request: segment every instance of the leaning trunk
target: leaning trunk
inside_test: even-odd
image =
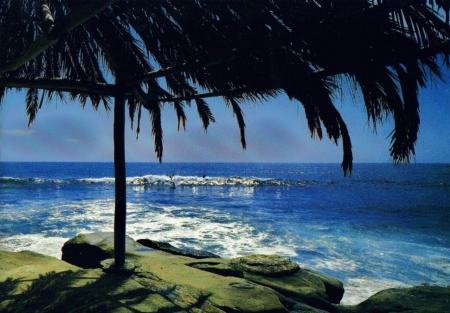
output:
[[[125,101],[124,90],[120,83],[116,83],[116,92],[114,106],[114,158],[115,180],[115,206],[114,229],[114,241],[115,267],[118,269],[122,268],[125,262],[125,245],[126,223],[126,176],[125,153]]]

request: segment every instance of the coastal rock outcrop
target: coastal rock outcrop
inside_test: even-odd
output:
[[[344,290],[340,281],[300,268],[298,264],[287,258],[276,255],[252,255],[231,259],[223,259],[213,254],[197,251],[193,255],[188,251],[182,251],[168,244],[146,240],[134,241],[128,236],[126,243],[127,259],[132,260],[136,267],[130,278],[153,291],[170,298],[174,295],[178,305],[184,308],[205,298],[205,303],[198,307],[207,312],[215,312],[212,306],[226,312],[286,312],[290,310],[300,310],[338,312],[334,306],[341,300]],[[63,248],[63,259],[77,266],[84,266],[90,252],[96,259],[88,264],[92,267],[101,267],[101,257],[108,259],[113,257],[113,233],[95,233],[80,235],[68,241]],[[180,299],[189,299],[184,305]],[[105,251],[102,255],[98,250]],[[213,257],[203,258],[207,255]],[[146,247],[140,243],[146,243]]]
[[[75,260],[76,266],[55,258],[32,252],[10,252],[0,251],[0,312],[45,312],[51,310],[58,312],[97,312],[190,312],[201,313],[247,312],[322,313],[326,312],[345,313],[424,312],[437,313],[450,312],[450,287],[424,286],[402,289],[398,288],[381,291],[358,305],[344,306],[338,304],[344,292],[343,285],[339,280],[302,268],[287,258],[279,256],[253,255],[231,259],[217,258],[197,259],[145,247],[128,237],[126,243],[127,261],[134,265],[126,273],[97,268],[111,263],[110,259],[113,255],[113,233],[95,233],[78,236],[66,242],[63,249],[66,260]]]
[[[101,268],[101,261],[114,257],[114,232],[101,232],[99,233],[80,234],[64,243],[62,250],[62,260],[79,267],[87,269],[92,268]],[[126,252],[141,251],[145,251],[149,249],[137,243],[130,237],[126,236]]]
[[[298,264],[287,258],[276,255],[250,255],[248,256],[231,259],[209,260],[205,262],[200,261],[191,263],[187,265],[206,271],[225,276],[241,277],[253,283],[268,287],[280,294],[282,299],[290,309],[308,306],[312,308],[323,310],[327,312],[338,312],[333,304],[338,304],[342,298],[344,293],[343,283],[338,280],[309,270],[299,268]]]

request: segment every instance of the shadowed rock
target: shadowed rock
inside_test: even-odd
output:
[[[191,249],[183,249],[177,248],[168,243],[155,241],[148,239],[138,239],[137,242],[144,246],[151,248],[160,250],[176,255],[180,255],[194,258],[198,259],[213,258],[219,258],[221,257],[210,252],[206,251]]]
[[[100,262],[106,259],[114,258],[114,233],[110,232],[102,232],[98,233],[80,234],[66,242],[62,248],[62,260],[79,267],[87,269],[92,268],[102,268]],[[150,251],[147,247],[142,246],[134,241],[131,237],[126,236],[126,251],[131,252]]]
[[[80,238],[74,237],[78,239],[66,242],[62,248],[62,260],[74,265],[87,269],[100,267],[100,262],[106,259],[113,257],[113,251],[106,251],[102,249],[98,246],[87,243],[80,242]]]

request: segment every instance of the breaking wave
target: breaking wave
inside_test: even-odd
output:
[[[320,182],[309,180],[292,180],[268,178],[244,177],[237,176],[225,177],[176,176],[163,175],[147,175],[127,178],[127,184],[134,186],[165,186],[169,187],[182,186],[243,186],[247,187],[270,186],[296,187],[301,186],[316,185]],[[106,185],[115,183],[114,177],[91,178],[71,179],[66,180],[56,179],[45,179],[30,177],[26,178],[4,177],[0,177],[0,187],[40,184],[73,184],[84,185],[93,184]]]

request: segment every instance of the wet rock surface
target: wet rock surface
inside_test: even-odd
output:
[[[192,249],[182,249],[175,247],[168,243],[156,241],[149,239],[138,239],[137,242],[143,246],[164,251],[176,255],[181,255],[190,257],[198,259],[213,258],[220,258],[220,256],[207,251]]]

